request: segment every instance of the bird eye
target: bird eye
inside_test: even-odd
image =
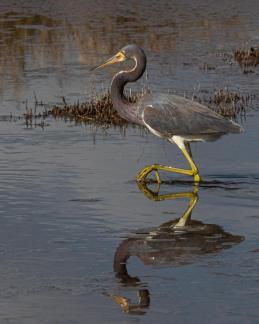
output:
[[[124,50],[122,50],[121,52],[126,58],[127,56]]]

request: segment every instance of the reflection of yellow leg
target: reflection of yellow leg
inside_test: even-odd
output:
[[[174,227],[181,227],[185,226],[186,222],[190,219],[192,211],[196,204],[198,200],[198,192],[199,188],[198,184],[194,185],[192,192],[183,192],[164,194],[159,194],[159,189],[155,192],[149,189],[145,183],[137,182],[139,189],[143,192],[146,197],[152,200],[157,201],[167,200],[181,198],[189,198],[190,200],[189,204],[187,208],[176,224],[175,223]]]
[[[137,181],[138,188],[143,192],[146,197],[152,200],[157,201],[169,200],[173,199],[182,198],[188,198],[192,199],[193,197],[197,197],[199,188],[199,185],[197,184],[193,186],[193,190],[190,192],[180,192],[164,194],[159,194],[160,186],[159,184],[157,191],[155,191],[155,192],[149,189],[146,183],[138,182]]]
[[[137,182],[144,182],[149,173],[150,173],[155,170],[156,179],[159,184],[161,182],[158,170],[171,172],[183,174],[191,176],[193,176],[196,183],[200,182],[201,178],[200,178],[198,169],[189,153],[187,152],[186,148],[180,148],[183,154],[191,167],[191,170],[188,170],[179,168],[175,168],[170,166],[166,166],[158,164],[154,164],[144,167],[138,174],[136,178]]]
[[[173,226],[176,227],[181,227],[185,226],[188,220],[190,219],[192,211],[196,204],[198,200],[198,195],[193,193],[193,194],[190,201],[187,209],[186,210],[175,225]]]

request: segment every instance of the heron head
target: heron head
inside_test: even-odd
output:
[[[131,59],[135,59],[139,52],[143,52],[143,50],[139,47],[137,45],[131,44],[129,45],[127,45],[124,47],[118,52],[113,56],[107,60],[103,63],[99,65],[92,69],[93,70],[94,70],[105,67],[112,64],[122,62]]]

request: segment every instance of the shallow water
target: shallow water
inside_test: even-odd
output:
[[[259,313],[259,200],[258,131],[259,115],[256,110],[248,112],[243,124],[247,132],[239,136],[228,136],[215,143],[194,145],[193,153],[204,180],[197,193],[190,182],[174,182],[175,176],[164,174],[160,194],[167,194],[167,200],[156,201],[146,198],[133,179],[142,166],[157,161],[181,166],[184,162],[178,148],[150,135],[144,135],[137,129],[127,129],[126,135],[115,129],[103,131],[62,121],[47,120],[48,126],[27,128],[23,120],[18,118],[25,111],[26,99],[33,108],[34,95],[45,103],[60,103],[63,95],[68,102],[87,99],[94,84],[97,89],[109,87],[111,75],[118,69],[110,69],[91,76],[89,68],[103,60],[125,44],[135,42],[144,47],[148,56],[148,79],[140,81],[134,88],[149,84],[154,92],[170,91],[191,96],[195,92],[213,93],[214,89],[226,87],[244,94],[258,95],[258,68],[254,73],[244,74],[238,65],[227,56],[237,49],[258,45],[258,5],[257,1],[199,2],[182,1],[142,2],[134,1],[128,4],[118,1],[113,7],[102,1],[74,1],[73,5],[63,1],[45,1],[41,7],[37,1],[4,1],[0,5],[1,80],[0,85],[1,110],[0,131],[0,213],[0,251],[1,255],[0,282],[0,323],[123,323],[140,322],[187,323],[257,323]],[[199,198],[192,212],[193,223],[183,229],[172,230],[169,225],[184,214],[193,195]],[[127,261],[126,267],[118,267],[122,260]],[[258,96],[252,105],[258,108]],[[214,69],[203,69],[206,63]],[[138,306],[138,292],[142,295]],[[131,299],[129,309],[127,300],[122,297]]]

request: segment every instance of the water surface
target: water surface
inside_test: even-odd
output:
[[[1,255],[0,282],[0,323],[122,323],[141,322],[186,323],[190,322],[231,323],[243,322],[254,323],[258,322],[259,288],[259,218],[258,113],[254,110],[249,111],[243,123],[246,133],[239,136],[228,136],[215,143],[194,145],[193,153],[204,180],[197,193],[199,198],[192,212],[191,221],[186,229],[173,231],[167,228],[183,215],[187,208],[194,189],[191,183],[172,182],[177,176],[164,174],[160,194],[166,194],[169,199],[154,201],[148,198],[140,191],[134,180],[137,170],[153,161],[182,167],[185,162],[176,147],[151,135],[144,135],[137,129],[128,128],[125,136],[118,129],[100,130],[59,120],[47,120],[48,126],[27,128],[23,120],[18,118],[24,112],[26,103],[33,108],[34,97],[48,104],[60,103],[63,95],[68,102],[87,99],[94,84],[97,90],[108,87],[115,68],[92,75],[88,70],[128,43],[137,43],[146,50],[148,57],[148,77],[140,81],[133,88],[149,84],[153,92],[174,92],[191,96],[196,92],[212,94],[215,89],[227,88],[256,96],[253,105],[258,108],[258,69],[246,75],[230,57],[235,49],[258,45],[258,3],[254,1],[208,1],[182,1],[116,2],[114,6],[102,1],[77,1],[72,3],[45,1],[43,5],[35,1],[0,1],[0,45],[1,49],[0,70],[1,77],[0,88],[1,111],[0,130],[0,214],[0,251]],[[116,268],[116,261],[124,259],[128,264],[122,269]],[[130,298],[129,308],[122,307],[118,303],[126,302]],[[214,69],[204,69],[204,64],[210,65]],[[138,293],[142,296],[138,305]]]

